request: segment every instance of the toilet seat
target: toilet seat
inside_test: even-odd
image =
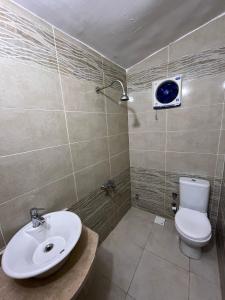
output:
[[[175,224],[178,232],[187,239],[198,242],[208,241],[211,237],[211,225],[208,218],[206,214],[201,212],[190,209],[180,207],[176,215],[175,216]]]

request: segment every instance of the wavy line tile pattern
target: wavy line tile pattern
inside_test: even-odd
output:
[[[2,7],[0,7],[0,57],[4,58],[7,57],[29,62],[33,62],[47,68],[57,70],[57,65],[56,56],[54,44],[54,40],[52,32],[39,26],[35,23],[13,13]]]
[[[17,59],[23,62],[32,63],[57,72],[58,67],[57,64],[55,44],[53,32],[53,28],[49,25],[49,30],[45,27],[40,26],[37,22],[32,22],[27,19],[16,14],[4,7],[0,6],[0,58],[8,58]],[[108,62],[99,55],[90,49],[86,50],[86,47],[77,45],[74,39],[71,43],[69,38],[63,37],[63,34],[58,34],[56,29],[56,42],[59,61],[60,66],[60,70],[63,75],[71,75],[81,79],[97,82],[102,84],[103,74],[108,81],[114,78],[118,78],[125,80],[123,69],[118,67],[112,67],[112,63]]]
[[[185,176],[189,177],[191,174],[180,173],[176,173],[161,171],[153,169],[149,169],[137,168],[131,167],[131,176],[132,198],[132,205],[145,210],[149,211],[149,212],[172,218],[174,217],[171,208],[171,203],[175,201],[179,206],[179,177]],[[210,181],[212,188],[210,195],[209,204],[209,216],[214,232],[216,227],[217,213],[217,206],[219,202],[219,194],[215,194],[213,183],[215,182],[214,178],[207,176],[201,176],[193,175],[197,178],[205,179]],[[174,200],[172,196],[173,192],[177,193],[178,197]],[[218,188],[220,186],[217,184]]]
[[[77,46],[68,39],[63,38],[61,34],[59,34],[55,29],[56,35],[56,41],[57,53],[59,61],[60,71],[63,75],[73,75],[80,79],[84,79],[97,82],[102,82],[103,74],[102,65],[102,61],[101,57],[89,51],[85,51],[84,49]]]
[[[192,79],[201,78],[218,75],[225,72],[225,47],[219,47],[221,48],[203,51],[197,54],[184,56],[178,60],[171,61],[168,65],[164,63],[160,65],[153,67],[146,67],[145,69],[138,71],[128,71],[128,75],[127,77],[129,85],[129,89],[132,91],[142,91],[145,89],[151,88],[152,81],[157,80],[163,78],[168,66],[168,75],[171,76],[178,74],[182,74],[185,79]]]

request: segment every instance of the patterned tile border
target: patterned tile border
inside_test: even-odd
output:
[[[217,223],[216,238],[217,242],[217,246],[218,260],[219,264],[220,278],[222,293],[222,299],[224,300],[225,298],[225,171],[224,174],[222,182],[220,199],[219,208],[218,218]]]
[[[190,174],[182,174],[160,171],[152,169],[150,170],[139,168],[135,168],[131,167],[132,205],[156,214],[158,214],[167,217],[173,218],[174,215],[171,209],[171,203],[174,201],[172,197],[173,192],[177,193],[177,198],[175,202],[179,205],[179,177],[189,177],[202,178],[210,181],[211,188],[209,204],[209,217],[214,231],[215,231],[220,193],[219,193],[218,189],[220,189],[220,180],[216,181],[215,182],[213,178],[209,177],[198,176]]]
[[[105,238],[112,230],[131,206],[130,177],[130,173],[129,169],[114,178],[116,189],[115,193],[111,193],[110,195],[106,195],[100,188],[91,193],[86,197],[82,199],[71,207],[70,210],[76,212],[80,216],[83,223],[87,226],[99,233],[100,241],[104,240]]]
[[[209,77],[225,73],[225,47],[221,47],[217,49],[212,49],[203,51],[197,54],[184,56],[177,60],[172,61],[167,64],[164,63],[157,66],[151,67],[152,66],[147,67],[143,66],[143,69],[136,71],[132,71],[132,67],[129,71],[128,69],[127,80],[130,91],[143,91],[151,88],[152,81],[159,79],[164,78],[168,67],[168,76],[173,76],[177,74],[182,74],[183,78],[189,80],[193,79]]]
[[[79,79],[83,79],[103,84],[103,71],[106,83],[113,79],[118,78],[126,82],[126,71],[113,63],[105,59],[97,53],[87,47],[84,46],[74,39],[53,28],[55,27],[46,24],[46,26],[41,26],[37,20],[31,20],[11,11],[6,7],[0,6],[0,59],[4,59],[4,58],[16,60],[23,63],[33,63],[34,66],[40,66],[53,71],[58,71],[58,67],[56,55],[56,48],[61,73],[66,76],[74,76]]]

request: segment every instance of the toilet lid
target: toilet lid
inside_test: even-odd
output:
[[[211,235],[211,225],[208,218],[207,218],[206,214],[193,210],[185,208],[180,208],[175,217],[175,220],[176,226],[183,234],[191,239],[198,240],[203,240],[208,239]]]

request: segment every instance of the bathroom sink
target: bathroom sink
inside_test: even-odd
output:
[[[37,277],[45,276],[45,274],[49,274],[64,262],[78,241],[80,237],[82,229],[82,224],[80,218],[74,213],[66,211],[58,211],[43,215],[46,222],[34,229],[31,222],[26,225],[15,234],[6,247],[2,259],[2,270],[10,277],[18,279],[22,279],[39,276]]]

